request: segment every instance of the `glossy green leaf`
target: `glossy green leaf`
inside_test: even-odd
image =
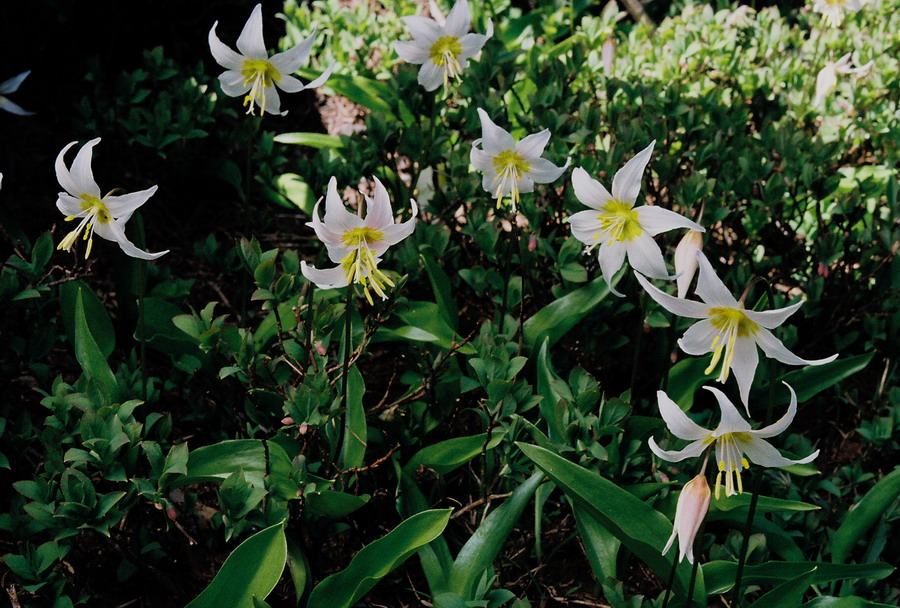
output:
[[[363,398],[365,391],[365,385],[361,374],[356,366],[352,366],[349,371],[348,382],[347,411],[345,415],[344,437],[342,459],[344,470],[363,466],[367,442],[367,427],[366,416],[363,404]]]
[[[388,341],[393,340],[427,342],[440,346],[445,349],[450,350],[454,343],[462,342],[462,337],[449,326],[442,316],[436,303],[431,302],[413,301],[402,307],[398,307],[392,315],[406,324],[400,327],[392,328],[383,326],[378,329],[373,341]],[[470,343],[458,348],[458,352],[472,356],[476,351]]]
[[[458,311],[456,303],[450,290],[450,279],[432,255],[419,254],[424,264],[435,296],[439,312],[451,329],[457,329],[458,325]]]
[[[262,440],[251,439],[227,440],[193,450],[189,454],[186,475],[180,475],[172,481],[173,486],[177,487],[200,482],[222,482],[236,471],[242,471],[250,484],[259,487],[265,487],[266,455],[268,451],[269,473],[284,477],[289,476],[292,466],[285,452],[277,443],[269,442],[265,446]]]
[[[343,96],[358,104],[377,112],[391,113],[391,106],[386,100],[392,96],[392,92],[388,85],[370,78],[333,73],[323,87],[331,90],[338,94]],[[313,80],[321,74],[317,71],[307,68],[301,68],[296,72],[304,79]]]
[[[544,472],[538,471],[520,485],[506,501],[487,516],[460,550],[448,576],[447,590],[469,600],[480,599],[473,597],[474,588],[486,569],[495,561],[507,539],[544,477]]]
[[[679,361],[673,365],[668,374],[666,394],[683,409],[687,409],[692,406],[695,394],[705,382],[709,381],[713,378],[703,372],[708,368],[711,356],[691,357]]]
[[[821,507],[807,503],[763,496],[759,496],[756,509],[757,513],[802,511],[818,510]],[[748,509],[753,496],[747,493],[730,496],[723,496],[718,499],[713,499],[710,504],[710,511],[731,511],[739,509]]]
[[[672,524],[658,511],[610,481],[545,449],[531,445],[517,443],[518,447],[550,477],[572,502],[578,503],[581,508],[590,512],[601,524],[630,550],[652,568],[662,580],[666,580],[671,570],[672,560],[677,559],[677,552],[672,551],[666,556],[662,556],[662,549],[672,531]],[[686,598],[692,566],[685,560],[676,569],[674,591]],[[693,601],[702,606],[706,606],[706,593],[702,574],[698,575]]]
[[[287,557],[287,563],[294,588],[295,604],[299,605],[301,600],[306,592],[311,575],[309,564],[299,544],[289,536],[286,537]]]
[[[274,137],[274,141],[279,143],[306,146],[319,149],[324,148],[341,148],[343,143],[340,137],[322,133],[304,132],[281,133]]]
[[[579,535],[583,544],[588,561],[598,581],[602,582],[609,578],[617,579],[617,559],[621,542],[599,522],[590,511],[577,502],[572,502],[572,508]]]
[[[220,608],[224,606],[231,608],[254,608],[254,597],[265,599],[279,580],[284,569],[287,553],[283,522],[258,532],[240,544],[227,559],[211,583],[187,608]]]
[[[900,495],[900,469],[896,469],[875,484],[849,512],[833,537],[831,546],[832,562],[843,564],[858,541],[862,540],[866,532],[873,526]]]
[[[83,301],[83,292],[79,290],[76,296],[74,320],[75,334],[74,338],[75,356],[86,376],[99,385],[102,391],[111,401],[115,401],[118,394],[118,388],[116,379],[108,363],[106,358],[94,339],[86,317]]]
[[[276,182],[279,193],[297,208],[304,212],[307,216],[311,216],[314,208],[315,200],[315,195],[307,182],[300,175],[293,173],[284,173],[279,176]]]
[[[778,585],[751,604],[751,608],[796,608],[801,602],[806,591],[814,580],[816,568],[811,569],[811,570]]]
[[[857,596],[836,597],[828,596],[823,596],[814,599],[802,605],[801,608],[897,608],[894,606],[872,602]]]
[[[815,568],[813,584],[849,579],[863,579],[880,580],[889,576],[895,569],[888,564],[879,562],[867,564],[857,564],[845,565],[822,562],[802,562],[770,561],[760,564],[746,566],[743,577],[743,584],[762,584],[783,581],[795,578]],[[702,566],[708,593],[712,595],[725,593],[733,587],[737,568],[737,563],[728,561],[713,561]]]
[[[360,495],[354,495],[332,490],[326,490],[321,492],[311,493],[306,496],[306,510],[309,515],[324,517],[332,519],[340,519],[364,506],[370,500],[370,495],[366,494]]]
[[[549,337],[545,337],[540,347],[536,361],[537,383],[537,393],[543,397],[539,405],[542,419],[547,426],[549,437],[556,442],[564,441],[565,433],[560,417],[557,413],[557,404],[562,400],[572,402],[572,396],[567,384],[557,376],[552,366],[549,353]]]
[[[419,548],[425,545],[440,535],[449,521],[450,510],[429,510],[417,514],[404,521],[388,534],[364,547],[353,558],[349,566],[341,571],[328,577],[315,587],[307,604],[308,608],[350,608],[360,599],[381,579],[400,565]]]
[[[78,294],[81,293],[85,317],[91,329],[91,333],[103,355],[108,358],[111,354],[115,346],[115,332],[108,313],[100,300],[92,289],[84,281],[76,280],[61,283],[59,289],[60,304],[63,322],[70,340],[74,343],[76,302]]]
[[[822,391],[834,385],[838,382],[864,369],[872,359],[875,353],[872,352],[840,359],[821,365],[804,367],[790,372],[779,377],[777,381],[778,387],[782,387],[781,382],[786,382],[796,391],[798,403],[803,403]],[[789,403],[790,397],[788,390],[775,390],[773,403],[777,406],[784,406]],[[768,399],[768,388],[764,387],[751,394],[751,403],[754,399],[763,400]]]
[[[483,449],[488,450],[492,449],[498,445],[505,435],[505,431],[501,429],[492,430],[490,441],[487,441],[487,434],[452,438],[426,447],[417,452],[404,467],[405,471],[412,473],[421,466],[435,471],[441,475],[445,475],[466,463],[473,458],[481,454]]]
[[[590,283],[550,303],[524,322],[523,329],[524,341],[532,351],[537,350],[547,337],[550,347],[557,342],[599,304],[609,293],[609,289],[603,277],[598,277]],[[613,277],[613,285],[617,284],[626,271],[625,266]]]

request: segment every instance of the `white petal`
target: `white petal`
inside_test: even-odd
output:
[[[604,206],[608,203],[612,196],[600,182],[591,178],[583,168],[577,166],[572,173],[572,182],[575,192],[577,198],[581,203],[598,211],[603,210]]]
[[[262,9],[261,4],[256,4],[237,41],[237,46],[243,55],[250,58],[258,60],[264,60],[268,59],[268,53],[263,38]]]
[[[636,276],[640,284],[655,301],[669,311],[679,316],[698,319],[704,319],[709,317],[709,306],[703,303],[690,300],[681,299],[667,294],[663,292],[649,283],[646,278],[637,273]]]
[[[372,245],[371,249],[375,252],[377,257],[380,257],[388,247],[401,241],[410,235],[414,231],[416,224],[415,220],[418,212],[418,208],[414,200],[411,200],[413,214],[411,218],[405,222],[389,226],[382,231],[384,235],[382,240]]]
[[[744,310],[744,314],[752,321],[765,328],[772,329],[779,327],[785,322],[785,320],[800,308],[804,302],[801,300],[790,306],[783,308],[757,312],[758,311]]]
[[[288,75],[283,75],[276,84],[278,88],[287,93],[294,93],[299,92],[307,88],[299,79]]]
[[[624,297],[624,295],[618,292],[613,286],[612,281],[617,271],[622,267],[626,253],[626,249],[623,242],[616,241],[610,241],[598,246],[598,260],[601,267],[602,274],[609,288],[611,293],[619,297]]]
[[[716,438],[727,433],[745,432],[751,430],[751,426],[740,414],[734,405],[723,392],[716,388],[711,386],[703,386],[703,388],[713,393],[718,403],[721,413],[721,419],[719,424],[713,433]]]
[[[515,145],[515,141],[509,133],[494,123],[483,109],[478,108],[477,111],[481,121],[482,129],[482,148],[489,154],[495,156],[501,152],[514,149]]]
[[[336,65],[336,62],[332,62],[332,64],[318,77],[304,86],[304,89],[312,89],[317,88],[323,85],[330,77]]]
[[[712,342],[720,332],[712,323],[711,319],[704,319],[692,325],[678,341],[679,346],[686,354],[697,356],[703,355],[713,350]],[[687,300],[681,300],[685,302],[691,302]]]
[[[682,215],[669,210],[654,206],[645,205],[633,209],[637,213],[641,227],[652,236],[654,236],[662,232],[678,228],[688,228],[700,232],[705,232],[705,229]]]
[[[116,241],[125,254],[135,258],[147,260],[154,260],[168,253],[168,250],[155,253],[146,252],[135,246],[126,236],[124,230],[124,226],[116,221],[103,223],[95,223],[94,228],[95,232],[106,239],[112,236],[112,240]]]
[[[435,91],[443,82],[443,74],[444,68],[438,66],[430,59],[421,66],[418,75],[418,83],[424,87],[426,91]]]
[[[306,62],[313,46],[317,31],[317,25],[311,35],[292,48],[272,56],[269,61],[278,72],[284,75],[292,74],[302,65]]]
[[[476,147],[480,143],[481,139],[477,139],[472,145],[470,153],[470,162],[477,170],[485,172],[490,171],[494,171],[493,162],[493,158],[491,155]],[[493,179],[493,174],[491,179]]]
[[[158,187],[155,185],[150,188],[140,191],[119,196],[107,196],[101,200],[115,219],[119,219],[126,216],[130,217],[133,212],[142,205],[156,192]]]
[[[444,29],[447,35],[459,38],[466,34],[469,29],[471,20],[469,8],[467,0],[457,0],[447,17]]]
[[[573,236],[581,242],[589,246],[596,244],[602,240],[602,226],[598,218],[598,213],[592,209],[578,212],[566,218],[571,227]]]
[[[348,285],[348,278],[340,265],[329,269],[317,269],[308,265],[305,261],[301,261],[301,271],[304,277],[316,285],[319,289],[331,289],[345,287]]]
[[[746,410],[748,417],[750,416],[748,401],[750,391],[758,364],[759,358],[756,343],[751,337],[739,337],[735,339],[734,350],[734,355],[730,367],[735,376],[739,389],[740,398]]]
[[[318,238],[327,246],[331,246],[340,245],[341,239],[339,234],[329,229],[324,222],[320,221],[318,210],[321,199],[314,204],[314,207],[311,221],[306,223],[307,226],[313,228]]]
[[[677,277],[676,281],[677,287],[677,296],[683,299],[687,294],[688,290],[699,266],[699,262],[696,256],[696,251],[700,250],[702,246],[702,237],[700,233],[691,229],[682,238],[676,248],[674,255],[674,264]]]
[[[664,391],[657,391],[657,396],[659,411],[669,430],[672,434],[681,439],[688,440],[697,440],[705,438],[711,435],[710,431],[701,427],[691,420],[681,408],[672,400],[668,396]]]
[[[711,306],[720,307],[739,308],[737,301],[721,280],[717,275],[706,257],[701,251],[697,251],[696,255],[698,259],[700,269],[696,291],[697,295],[705,302]]]
[[[55,161],[55,170],[58,181],[61,187],[72,196],[78,198],[82,193],[77,191],[78,189],[64,161],[64,156],[69,149],[78,142],[73,141],[66,145],[59,153]]]
[[[99,187],[95,182],[91,167],[92,153],[92,148],[101,141],[99,137],[87,142],[78,152],[71,166],[70,175],[77,191],[70,193],[76,196],[83,194],[87,194],[99,198],[101,193]]]
[[[742,452],[745,453],[749,460],[757,465],[765,467],[780,467],[789,466],[795,464],[804,464],[812,461],[819,455],[819,449],[807,457],[797,460],[789,459],[781,455],[779,451],[766,441],[757,437],[751,435],[749,440],[739,440],[737,443]]]
[[[565,171],[571,162],[570,157],[562,167],[558,167],[548,160],[540,158],[529,161],[529,170],[524,173],[527,177],[537,183],[551,183],[557,180]]]
[[[496,179],[497,175],[496,171],[492,166],[484,170],[484,174],[482,178],[482,186],[484,190],[491,193],[493,198],[497,198],[497,194],[498,188]],[[507,192],[508,188],[506,188]]]
[[[216,33],[216,29],[218,22],[217,20],[212,27],[208,35],[208,40],[211,52],[216,62],[220,65],[230,70],[241,70],[244,60],[242,56],[220,41]]]
[[[8,94],[16,92],[23,81],[31,72],[31,70],[27,70],[7,80],[0,83],[0,93],[4,94]]]
[[[612,185],[612,193],[613,197],[626,203],[635,203],[640,189],[642,176],[651,156],[655,143],[654,139],[648,146],[631,159],[615,174]]]
[[[751,431],[751,434],[761,438],[766,438],[773,437],[785,431],[793,420],[797,411],[797,399],[796,394],[792,387],[785,382],[782,383],[790,390],[790,402],[786,414],[773,424],[755,431]]]
[[[539,158],[542,154],[551,136],[551,132],[546,129],[538,133],[529,135],[524,138],[515,145],[515,150],[524,160],[528,161]]]
[[[418,42],[424,43],[429,49],[437,39],[444,35],[443,30],[433,19],[420,16],[407,16],[400,19],[408,26],[411,35]]]
[[[66,216],[74,216],[79,217],[83,216],[87,211],[81,207],[82,201],[66,193],[58,193],[58,199],[56,203],[57,208]]]
[[[34,112],[30,112],[25,110],[18,105],[7,98],[0,95],[0,109],[4,110],[15,115],[25,116],[34,115]]]
[[[325,200],[326,205],[325,212],[325,223],[328,229],[337,234],[363,226],[363,221],[357,216],[347,211],[337,191],[336,181],[336,177],[331,177],[328,184]]]
[[[479,53],[488,39],[490,38],[490,34],[484,35],[471,33],[462,36],[459,40],[461,51],[457,59],[461,61],[470,58]]]
[[[231,97],[239,97],[245,95],[251,88],[251,83],[240,71],[232,70],[228,70],[219,76],[220,85],[224,93]]]
[[[394,43],[394,48],[400,58],[407,62],[415,64],[421,64],[429,59],[429,47],[421,44],[415,41],[399,41]]]
[[[375,185],[374,199],[367,199],[368,204],[364,226],[378,230],[381,230],[389,226],[393,225],[393,215],[389,197],[387,191],[381,181],[376,177],[374,177]]]
[[[710,444],[701,439],[691,443],[681,450],[675,451],[670,451],[662,450],[656,443],[652,436],[648,441],[648,445],[656,456],[669,462],[679,462],[688,458],[692,458],[700,456],[703,452]]]
[[[754,336],[757,343],[767,356],[789,365],[821,365],[832,361],[837,358],[837,354],[831,356],[823,359],[811,360],[802,359],[791,352],[768,330],[764,328],[760,328]]]
[[[632,267],[640,273],[648,277],[658,279],[667,279],[671,278],[666,268],[660,248],[653,238],[648,233],[643,233],[635,238],[624,242],[626,247],[629,262]]]
[[[284,115],[288,112],[282,112],[280,106],[280,97],[275,86],[268,86],[263,88],[263,94],[265,97],[265,112],[274,115]],[[256,104],[262,107],[261,102]]]

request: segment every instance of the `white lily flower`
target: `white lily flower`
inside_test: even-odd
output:
[[[668,552],[677,536],[679,541],[679,564],[686,556],[690,564],[694,563],[693,551],[693,543],[708,510],[711,497],[710,489],[704,474],[699,474],[686,484],[678,498],[672,533],[662,552],[663,556]]]
[[[636,273],[639,282],[654,300],[669,311],[679,316],[702,320],[690,327],[678,342],[681,349],[691,355],[702,355],[713,352],[712,360],[705,373],[710,375],[721,362],[721,371],[717,380],[723,383],[727,380],[730,370],[734,372],[743,404],[747,409],[749,393],[758,363],[757,345],[769,357],[789,365],[819,365],[833,361],[838,354],[819,360],[805,360],[790,352],[770,330],[779,327],[802,305],[803,300],[784,308],[762,311],[746,310],[743,304],[735,299],[715,273],[704,254],[696,251],[700,269],[695,292],[703,302],[682,299],[666,294],[649,283],[647,279]]]
[[[623,296],[612,287],[612,278],[622,265],[626,256],[634,269],[650,277],[661,279],[673,278],[668,274],[659,246],[652,237],[662,232],[678,228],[686,228],[705,233],[703,227],[679,214],[659,207],[646,205],[634,208],[641,185],[641,177],[648,163],[656,140],[627,162],[614,176],[611,195],[601,183],[591,178],[583,168],[579,167],[573,170],[572,181],[577,199],[591,209],[578,212],[568,218],[574,237],[588,246],[588,250],[598,246],[598,258],[603,276],[613,294]]]
[[[723,476],[727,497],[744,491],[740,472],[750,466],[748,460],[761,467],[781,467],[810,462],[818,456],[819,450],[802,459],[792,460],[785,457],[765,439],[773,437],[785,431],[796,415],[797,401],[795,391],[786,382],[791,398],[787,413],[775,423],[754,431],[723,392],[713,387],[703,386],[716,397],[721,413],[721,420],[715,430],[704,429],[695,423],[662,391],[657,392],[659,411],[671,433],[681,439],[691,441],[684,449],[676,451],[661,450],[652,436],[648,441],[649,447],[659,458],[671,462],[679,462],[688,458],[698,457],[711,445],[715,444],[715,454],[718,470],[715,488],[715,497],[719,499]]]
[[[334,63],[321,75],[313,81],[305,85],[291,74],[307,61],[315,39],[316,31],[295,47],[269,57],[263,37],[261,4],[256,4],[237,41],[238,53],[221,42],[216,34],[217,20],[209,31],[208,39],[212,55],[219,64],[228,70],[218,77],[224,94],[234,97],[245,95],[244,105],[249,106],[247,113],[253,114],[255,104],[261,108],[261,113],[283,115],[288,112],[280,112],[280,100],[276,87],[287,93],[293,93],[321,86],[329,78],[334,67]]]
[[[533,191],[535,183],[550,183],[559,178],[571,162],[570,157],[562,168],[541,157],[551,135],[549,129],[530,135],[518,142],[505,130],[493,123],[485,111],[477,108],[482,127],[482,138],[476,139],[472,144],[470,159],[473,166],[484,174],[482,182],[484,190],[493,193],[493,197],[497,199],[497,206],[501,207],[504,196],[510,196],[514,213],[522,193],[529,193]],[[482,149],[476,148],[480,144]]]
[[[867,0],[813,0],[813,5],[812,9],[814,12],[821,13],[827,26],[836,27],[840,26],[844,18],[845,12],[849,13],[856,12],[865,6],[868,2]]]
[[[17,91],[23,81],[32,72],[29,70],[19,74],[12,78],[0,83],[0,108],[13,114],[25,116],[35,114],[25,110],[4,96]]]
[[[676,248],[674,255],[674,264],[677,277],[676,281],[678,298],[684,298],[695,275],[699,265],[696,252],[702,250],[702,236],[700,232],[693,230],[689,230],[682,238]]]
[[[101,196],[101,191],[94,179],[91,166],[93,147],[101,141],[99,137],[86,143],[79,151],[69,170],[64,163],[65,153],[78,142],[71,142],[62,149],[55,162],[55,170],[60,186],[66,191],[58,193],[57,208],[66,215],[65,221],[81,220],[77,226],[63,238],[57,249],[70,250],[80,234],[84,231],[83,239],[88,241],[85,258],[90,256],[94,234],[111,241],[117,242],[124,253],[132,257],[148,260],[157,259],[169,251],[150,253],[138,248],[126,237],[124,227],[136,209],[145,203],[157,190],[157,186],[129,194]]]
[[[318,209],[321,199],[314,207],[312,220],[306,224],[313,228],[321,241],[325,244],[331,261],[340,264],[332,269],[317,269],[301,261],[301,271],[306,278],[322,289],[330,289],[344,287],[351,283],[359,283],[363,286],[364,294],[369,303],[373,303],[369,287],[383,299],[387,298],[385,284],[393,288],[394,284],[377,266],[388,247],[401,241],[413,232],[418,209],[415,201],[411,199],[412,217],[406,222],[395,224],[387,191],[379,179],[375,178],[375,193],[372,199],[366,197],[367,212],[365,219],[346,210],[338,194],[336,178],[332,177],[329,182],[325,202],[325,221],[319,220]]]
[[[428,92],[437,89],[442,83],[446,89],[450,78],[460,80],[462,71],[466,69],[469,59],[480,52],[485,43],[493,34],[493,25],[489,19],[486,35],[468,33],[471,19],[467,0],[457,0],[443,25],[432,19],[420,16],[408,16],[400,18],[408,27],[413,40],[396,42],[394,47],[398,55],[407,62],[422,65],[418,75],[418,81]]]
[[[836,61],[828,61],[823,69],[819,71],[816,81],[816,90],[813,105],[817,107],[822,105],[827,97],[832,94],[837,85],[837,78],[838,74],[847,75],[853,74],[860,78],[866,75],[875,62],[871,61],[861,66],[853,67],[852,57],[852,52],[846,54]]]

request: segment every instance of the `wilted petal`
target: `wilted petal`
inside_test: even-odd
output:
[[[615,174],[612,185],[612,196],[617,199],[627,203],[635,203],[640,189],[642,176],[651,156],[655,143],[654,139],[650,144],[631,159]]]
[[[591,178],[583,168],[578,167],[573,170],[572,177],[572,181],[577,199],[583,204],[596,210],[601,211],[606,204],[612,199],[612,196],[600,182]]]
[[[678,438],[691,441],[696,440],[703,439],[711,435],[710,431],[701,427],[691,420],[686,414],[665,392],[660,390],[657,394],[658,405],[660,413],[670,432]]]
[[[250,58],[260,60],[264,60],[268,59],[268,53],[263,38],[262,9],[261,4],[256,4],[237,41],[237,46],[243,55]]]

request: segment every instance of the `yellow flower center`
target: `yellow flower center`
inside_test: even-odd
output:
[[[722,434],[717,440],[718,471],[715,487],[715,498],[719,499],[723,476],[725,482],[726,496],[743,493],[743,486],[741,476],[741,470],[750,468],[749,462],[742,455],[738,442],[746,442],[752,438],[747,432],[735,432]],[[737,486],[737,492],[734,491]]]
[[[723,383],[727,381],[735,353],[735,346],[738,338],[745,338],[754,335],[758,332],[759,326],[747,317],[743,309],[743,304],[739,302],[739,308],[727,307],[711,307],[710,312],[710,320],[712,324],[719,332],[712,341],[711,346],[714,350],[712,360],[705,373],[710,375],[718,364],[724,352],[722,367],[718,381]]]
[[[85,213],[77,227],[66,235],[57,248],[61,250],[70,250],[82,230],[87,227],[82,238],[89,242],[85,254],[85,259],[89,258],[92,248],[94,227],[96,223],[104,224],[115,221],[106,205],[97,197],[82,193],[80,206]],[[64,221],[73,221],[77,216],[67,216]]]
[[[345,246],[353,248],[340,262],[349,283],[360,283],[363,287],[364,294],[369,304],[374,304],[369,291],[369,286],[383,299],[387,298],[385,291],[385,285],[394,286],[393,282],[382,272],[377,267],[377,259],[369,246],[383,240],[384,236],[383,232],[366,227],[362,227],[344,231],[341,237],[341,241]]]
[[[495,195],[498,200],[497,204],[498,208],[502,205],[504,192],[508,183],[511,194],[512,209],[515,213],[520,196],[518,185],[518,181],[524,173],[530,170],[530,165],[516,150],[505,150],[492,159],[493,166],[497,173],[494,182],[499,182]]]
[[[596,217],[600,224],[601,230],[593,236],[595,240],[599,240],[603,232],[607,232],[610,238],[607,244],[611,244],[616,241],[620,242],[633,240],[641,235],[644,231],[640,224],[638,213],[632,209],[632,205],[617,199],[611,199],[603,208],[604,212]]]
[[[245,59],[240,72],[244,77],[244,86],[252,82],[251,88],[244,100],[243,105],[248,106],[248,113],[253,115],[254,103],[258,103],[261,108],[261,114],[265,113],[266,99],[265,89],[280,81],[282,77],[281,73],[267,60]]]
[[[452,77],[459,79],[462,68],[457,58],[462,52],[461,44],[458,38],[453,36],[443,36],[436,41],[432,46],[429,52],[429,57],[437,67],[444,67],[444,86],[447,86],[449,78]]]

